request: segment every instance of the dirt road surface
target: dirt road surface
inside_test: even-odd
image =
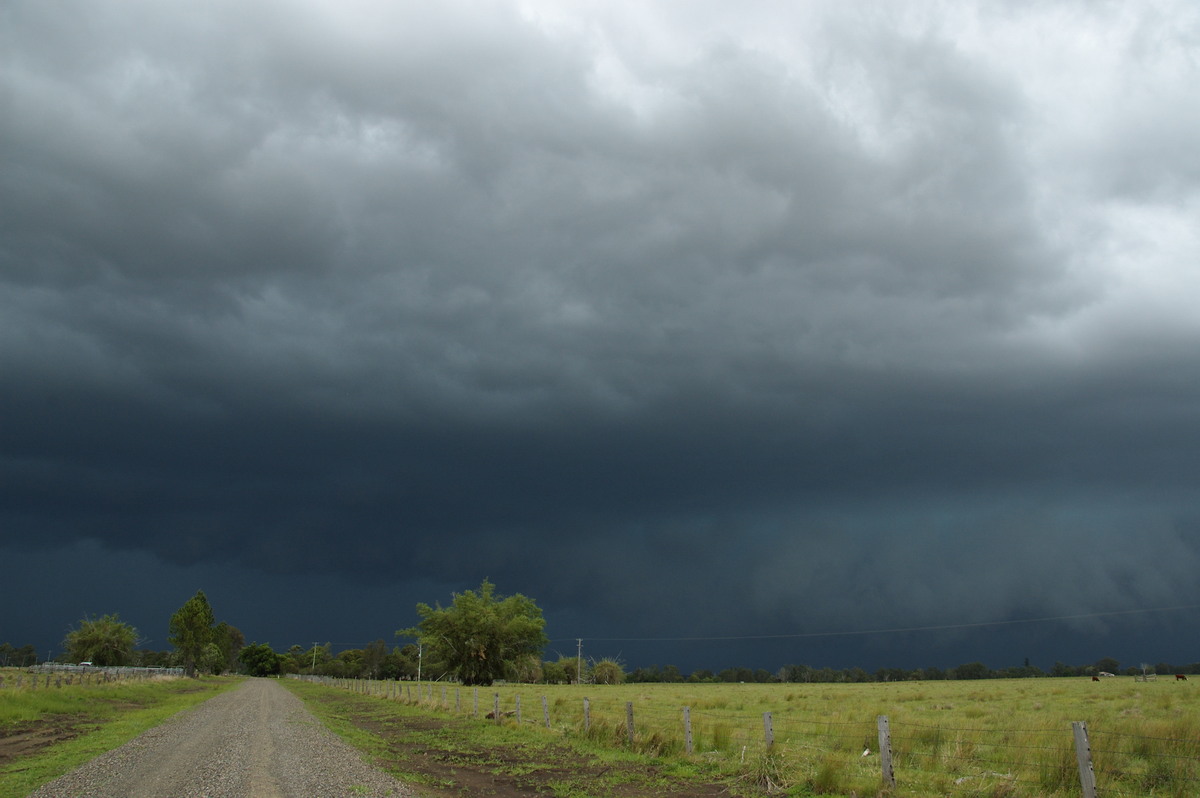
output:
[[[365,763],[359,753],[341,741],[312,716],[301,701],[271,679],[250,679],[238,688],[212,698],[31,793],[36,798],[296,798],[382,797],[411,798],[415,794],[400,782]]]

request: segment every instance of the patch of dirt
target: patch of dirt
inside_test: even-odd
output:
[[[14,760],[32,755],[54,744],[75,738],[84,731],[87,724],[80,719],[69,716],[52,716],[38,721],[21,723],[0,727],[0,767]]]
[[[576,795],[585,794],[599,798],[738,798],[728,785],[689,782],[673,783],[657,766],[631,762],[605,762],[560,743],[546,742],[528,750],[518,745],[483,748],[463,745],[462,735],[453,735],[454,742],[442,747],[430,743],[431,733],[469,723],[460,719],[427,717],[378,719],[358,716],[349,719],[357,727],[385,741],[386,753],[379,753],[386,764],[423,779],[415,788],[423,795],[438,798],[527,798],[531,796],[551,796],[565,792]],[[420,742],[412,739],[417,731]]]

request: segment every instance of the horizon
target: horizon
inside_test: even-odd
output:
[[[931,627],[722,637],[604,638],[551,638],[542,655],[543,662],[573,657],[581,644],[585,661],[612,659],[620,663],[627,674],[639,669],[677,667],[685,676],[700,671],[720,672],[737,668],[774,674],[791,665],[842,672],[858,668],[871,675],[884,670],[925,671],[933,669],[948,671],[963,665],[981,663],[994,672],[1030,665],[1048,675],[1056,664],[1083,668],[1106,658],[1120,662],[1120,670],[1167,664],[1178,670],[1200,662],[1200,657],[1180,657],[1187,646],[1157,650],[1176,651],[1176,657],[1144,655],[1125,660],[1110,649],[1126,650],[1130,644],[1114,646],[1102,643],[1081,649],[1079,655],[1045,658],[1005,653],[982,647],[975,649],[981,656],[951,662],[946,658],[965,650],[957,645],[945,649],[920,643],[921,637],[944,632],[968,633],[1009,626],[1034,626],[1065,621],[1095,620],[1101,617],[1167,613],[1198,609],[1193,605],[1112,612],[1082,617],[1022,619]],[[344,651],[361,649],[381,639],[389,651],[403,648],[415,639],[393,634],[368,638],[356,643],[331,638],[280,645],[246,635],[246,645],[265,643],[278,653],[286,653],[293,645],[310,652],[314,645],[330,646],[333,657]],[[830,661],[805,659],[802,652],[784,661],[784,650],[803,652],[802,643],[809,643],[808,652],[837,651],[838,660]],[[861,638],[865,643],[857,648],[821,646],[822,639],[848,638]],[[150,652],[173,651],[171,646],[142,645],[153,640],[142,636],[136,650]],[[39,657],[45,659],[45,652],[61,651],[61,642],[37,648]],[[943,650],[940,661],[925,661],[921,652]],[[728,650],[746,650],[746,661],[731,659]],[[903,636],[903,642],[882,646],[881,639]],[[18,648],[35,641],[1,641]],[[774,652],[763,656],[761,645],[767,642]],[[233,622],[218,614],[217,619],[245,631]],[[864,652],[862,661],[855,659],[854,651]],[[714,649],[724,650],[725,654],[712,655]],[[1085,651],[1105,651],[1092,656]],[[89,613],[88,618],[106,613]]]

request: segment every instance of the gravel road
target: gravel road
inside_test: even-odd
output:
[[[271,679],[250,679],[238,688],[212,698],[31,793],[36,798],[337,798],[342,796],[412,798],[413,790],[364,762],[359,753],[326,729],[305,707],[303,702]]]

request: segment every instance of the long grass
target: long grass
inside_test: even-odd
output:
[[[5,688],[0,689],[0,737],[41,725],[50,725],[69,730],[73,737],[58,742],[37,753],[14,760],[0,768],[0,798],[14,798],[24,795],[100,754],[119,746],[175,714],[240,683],[240,678],[216,678],[196,679],[166,678],[30,688],[27,679],[21,689],[15,688],[15,678],[5,678]]]
[[[431,706],[394,700],[379,701],[363,694],[355,695],[291,679],[283,684],[306,702],[309,709],[326,725],[384,769],[406,783],[427,786],[430,795],[492,795],[492,785],[503,784],[528,792],[571,798],[591,798],[597,795],[711,795],[713,791],[691,792],[694,786],[710,787],[711,768],[680,758],[662,761],[635,752],[595,743],[581,737],[567,739],[542,733],[506,719],[499,723],[448,717],[445,723],[428,724]],[[352,685],[357,692],[392,697],[380,683]],[[464,776],[474,772],[476,779]]]
[[[877,717],[888,716],[896,784],[890,796],[944,795],[1001,798],[1074,798],[1081,791],[1071,722],[1086,722],[1098,786],[1107,795],[1200,796],[1200,684],[1172,681],[1140,682],[1126,676],[1097,681],[1070,678],[846,684],[647,684],[608,686],[503,685],[478,689],[479,718],[492,711],[498,694],[504,723],[516,723],[516,698],[521,697],[521,725],[546,730],[541,700],[545,696],[552,733],[584,736],[598,743],[663,757],[699,758],[716,764],[728,773],[791,790],[793,795],[876,795],[882,788]],[[376,688],[392,697],[460,715],[475,715],[475,689],[450,685],[392,685]],[[693,745],[690,755],[685,749],[682,708],[690,708]],[[767,748],[763,714],[770,712],[775,745]],[[627,705],[633,704],[635,734],[629,743]],[[590,719],[585,728],[583,699],[587,699]]]

